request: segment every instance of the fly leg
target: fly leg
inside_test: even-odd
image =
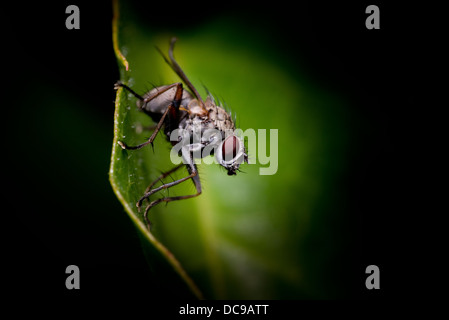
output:
[[[176,90],[174,99],[167,108],[156,126],[155,130],[151,136],[147,141],[136,146],[127,146],[123,141],[118,141],[118,144],[124,149],[133,150],[140,149],[149,144],[153,145],[153,142],[161,128],[164,123],[165,119],[169,113],[174,111],[177,115],[181,101],[183,92],[183,88],[182,83],[175,83],[166,87],[166,88],[159,90],[149,97],[145,98],[139,95],[126,85],[120,82],[117,82],[114,87],[117,89],[121,87],[128,91],[141,101],[141,106],[155,98],[161,94],[174,87],[176,87]]]
[[[199,102],[199,106],[203,109],[203,115],[207,115],[208,113],[207,108],[206,110],[204,102],[202,99],[199,93],[187,77],[185,73],[184,72],[176,61],[174,57],[173,50],[174,52],[174,46],[178,38],[174,37],[173,37],[170,42],[169,55],[169,59],[167,58],[159,48],[156,48],[162,56],[166,62],[175,72],[188,87],[194,95],[198,101]]]
[[[181,164],[164,173],[155,180],[146,188],[145,193],[145,194],[149,192],[156,183],[160,181],[163,183],[162,179],[163,179],[179,169],[185,165],[183,164]]]
[[[136,204],[137,207],[139,211],[142,205],[143,201],[149,197],[153,194],[161,190],[170,188],[171,187],[183,182],[197,175],[198,173],[196,165],[194,163],[192,154],[190,154],[190,157],[189,162],[186,166],[189,173],[190,174],[186,177],[182,178],[172,182],[166,183],[156,188],[152,189],[148,191],[140,198]],[[179,166],[172,170],[168,172],[167,171],[167,175],[176,170],[182,166]],[[147,189],[147,190],[151,188],[157,181],[157,180],[151,184]],[[166,176],[164,173],[162,176]]]
[[[151,208],[156,205],[162,202],[168,202],[187,199],[199,196],[202,192],[201,185],[196,165],[193,161],[193,159],[191,156],[191,162],[188,164],[186,166],[189,173],[189,176],[180,179],[170,183],[165,184],[148,192],[138,201],[137,206],[140,211],[141,203],[151,195],[160,190],[169,188],[187,180],[192,179],[196,189],[197,193],[192,195],[177,196],[160,198],[151,202],[146,208],[144,214],[144,218],[149,230],[151,227],[151,223],[148,219],[148,214]],[[179,166],[171,170],[172,172],[176,170],[182,166]],[[149,188],[154,184],[153,182]]]

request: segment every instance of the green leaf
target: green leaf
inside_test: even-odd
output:
[[[203,298],[202,293],[186,272],[173,254],[159,241],[154,236],[147,228],[141,213],[137,209],[135,204],[143,192],[144,188],[144,177],[149,175],[147,166],[151,167],[152,159],[146,159],[143,153],[135,152],[135,153],[124,150],[119,146],[118,141],[126,139],[126,135],[130,138],[137,135],[138,129],[135,128],[139,124],[134,116],[134,112],[131,111],[129,97],[123,88],[118,88],[116,96],[114,119],[114,135],[110,171],[110,181],[115,193],[128,214],[143,236],[144,240],[149,242],[167,261],[184,281],[197,298]],[[119,13],[118,2],[114,1],[114,7],[113,30],[113,38],[114,50],[116,54],[121,72],[122,80],[129,82],[127,75],[129,68],[129,64],[126,58],[122,53],[119,47],[118,36],[118,25]],[[153,250],[150,256],[155,256],[157,253]],[[147,250],[151,250],[146,246]]]
[[[244,129],[279,129],[278,153],[279,165],[275,175],[259,175],[259,169],[269,165],[258,163],[257,150],[249,150],[250,156],[255,164],[241,166],[243,173],[230,177],[216,165],[200,165],[199,171],[204,193],[196,198],[157,205],[149,212],[153,227],[151,233],[146,229],[142,217],[135,205],[149,184],[163,172],[173,167],[169,157],[170,145],[160,133],[156,139],[153,152],[150,146],[137,150],[122,150],[116,141],[121,140],[132,146],[144,141],[152,133],[141,129],[152,124],[151,119],[137,110],[135,98],[121,89],[117,90],[113,143],[110,172],[110,181],[117,196],[142,235],[150,264],[162,259],[166,262],[154,271],[163,273],[165,267],[174,271],[163,276],[181,278],[180,291],[188,287],[197,298],[222,299],[272,299],[310,297],[331,297],[341,293],[336,280],[329,279],[332,270],[330,266],[342,249],[342,244],[334,239],[337,232],[332,223],[339,211],[333,209],[338,200],[338,180],[341,175],[348,140],[347,111],[340,97],[324,92],[301,76],[300,68],[292,69],[282,52],[268,45],[256,30],[247,28],[242,21],[217,18],[196,29],[178,30],[175,57],[191,81],[205,98],[204,83],[211,92],[221,97],[238,116],[237,125]],[[171,34],[149,28],[138,19],[131,9],[121,3],[120,15],[115,1],[114,31],[114,46],[121,72],[121,80],[142,95],[154,85],[171,84],[179,80],[154,47],[158,47],[167,54]],[[184,195],[196,193],[191,180],[152,196],[152,200],[168,195]],[[171,178],[175,179],[187,176],[184,168]]]

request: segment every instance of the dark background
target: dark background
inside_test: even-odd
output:
[[[119,295],[143,290],[155,280],[148,269],[135,228],[125,213],[121,215],[106,213],[123,211],[108,182],[109,157],[113,131],[114,94],[113,85],[119,76],[111,40],[112,5],[105,0],[101,5],[81,2],[52,4],[30,4],[27,8],[13,7],[8,11],[13,14],[5,21],[5,82],[11,85],[3,93],[7,98],[4,108],[13,113],[4,113],[7,126],[3,138],[13,146],[2,154],[13,164],[5,168],[8,178],[8,198],[2,214],[12,217],[12,222],[2,224],[7,236],[4,243],[8,257],[4,262],[8,270],[5,276],[12,282],[15,293],[42,292],[65,297],[94,295],[107,292]],[[420,43],[428,41],[422,24],[409,22],[426,16],[427,7],[395,6],[383,2],[339,3],[309,2],[300,3],[296,11],[292,3],[266,8],[263,4],[246,8],[234,5],[201,6],[194,4],[172,5],[135,3],[144,18],[154,27],[175,31],[187,24],[199,24],[218,15],[244,16],[255,27],[269,20],[271,32],[265,36],[280,46],[289,46],[288,53],[307,61],[309,75],[324,87],[337,88],[364,110],[353,110],[375,125],[376,131],[365,130],[362,122],[351,160],[352,172],[341,187],[347,189],[350,211],[347,222],[357,226],[359,240],[347,253],[347,258],[354,261],[354,278],[352,298],[393,298],[415,295],[414,286],[423,283],[409,267],[417,259],[415,226],[421,206],[417,191],[419,176],[413,162],[412,146],[416,141],[417,95],[420,90],[419,76],[423,69]],[[42,97],[57,99],[58,95],[69,96],[91,114],[89,121],[99,125],[89,141],[82,141],[62,122],[77,114],[51,118],[52,111],[39,103]],[[80,292],[65,290],[65,267],[70,264],[79,265],[82,275]],[[381,273],[381,290],[364,290],[365,268],[371,264],[379,266]],[[81,12],[81,30],[65,29],[65,8],[70,4],[78,5]],[[381,14],[380,30],[366,30],[365,25],[365,8],[370,4],[378,4]],[[101,222],[106,218],[112,220],[117,229],[106,228]],[[79,212],[95,212],[101,208],[103,215],[79,216]],[[307,49],[295,50],[295,39],[301,39]],[[53,138],[65,135],[64,144]],[[52,121],[61,121],[60,125],[51,127]]]

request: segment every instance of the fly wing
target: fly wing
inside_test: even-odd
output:
[[[176,91],[176,87],[171,88],[147,102],[143,106],[139,106],[148,114],[153,117],[152,114],[155,116],[162,115],[168,107],[171,102],[173,102],[175,95]],[[186,90],[184,88],[181,102],[181,106],[186,107],[193,98],[191,94]],[[168,87],[168,85],[158,87],[154,88],[147,93],[143,97],[144,99],[153,95],[158,91]]]

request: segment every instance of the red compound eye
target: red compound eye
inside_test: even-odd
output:
[[[229,136],[231,137],[226,138],[222,146],[222,151],[223,157],[225,161],[229,161],[235,158],[239,149],[240,149],[238,138],[234,136]]]

